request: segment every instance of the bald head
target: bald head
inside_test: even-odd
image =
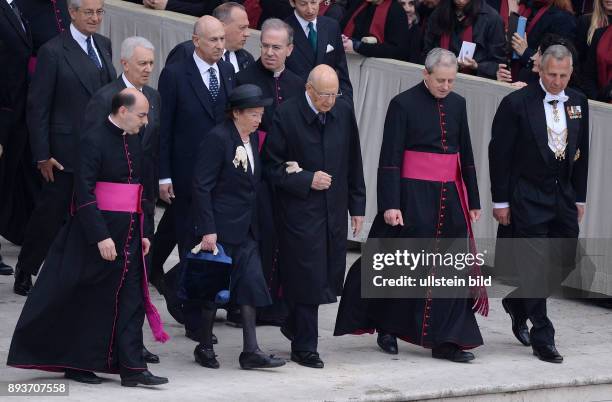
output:
[[[320,112],[328,112],[334,106],[339,89],[339,81],[336,71],[328,65],[322,64],[315,67],[309,74],[306,86],[307,93],[316,109]]]
[[[142,92],[134,88],[125,88],[113,97],[111,103],[111,112],[113,121],[128,134],[137,134],[143,125],[147,124],[148,119],[149,102]]]
[[[194,43],[196,54],[203,60],[209,64],[214,64],[222,57],[225,46],[225,33],[223,24],[216,18],[209,15],[205,15],[197,20],[194,26],[194,31],[192,39]]]

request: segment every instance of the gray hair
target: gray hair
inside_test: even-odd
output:
[[[151,51],[155,51],[154,45],[150,41],[143,37],[137,36],[132,36],[124,39],[121,45],[120,56],[121,60],[126,60],[130,59],[133,55],[134,51],[136,47],[142,47]]]
[[[427,54],[425,62],[425,68],[428,73],[432,73],[436,67],[453,67],[457,69],[458,65],[456,56],[448,50],[440,48],[434,48]]]
[[[293,43],[293,37],[294,33],[292,27],[283,21],[277,18],[270,18],[265,20],[261,27],[261,37],[263,37],[264,32],[268,30],[285,30],[287,33],[287,39],[288,37],[287,44],[289,45]]]
[[[541,58],[540,63],[541,67],[545,67],[550,58],[552,58],[558,61],[561,61],[567,58],[571,59],[570,60],[570,65],[573,66],[573,58],[572,54],[568,48],[563,45],[557,44],[548,47],[544,52]]]
[[[213,10],[212,15],[214,17],[221,21],[222,23],[227,24],[231,22],[231,13],[234,8],[238,8],[246,12],[246,10],[243,5],[236,2],[231,2],[231,1],[222,4],[218,6]]]
[[[68,8],[76,9],[80,8],[82,4],[82,0],[67,0],[67,4]]]

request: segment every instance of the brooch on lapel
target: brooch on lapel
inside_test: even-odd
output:
[[[581,107],[579,106],[567,106],[567,112],[570,119],[578,119],[582,118],[581,109]]]
[[[580,157],[580,151],[579,147],[576,151],[575,155],[573,159],[574,162],[578,160]]]
[[[233,163],[236,169],[241,164],[243,168],[246,173],[248,166],[248,159],[247,152],[244,146],[238,146],[236,149],[235,156],[233,160]]]

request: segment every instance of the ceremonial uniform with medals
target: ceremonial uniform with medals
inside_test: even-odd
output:
[[[528,338],[533,349],[554,346],[554,328],[547,315],[545,297],[535,297],[530,291],[543,285],[550,272],[541,272],[550,264],[546,252],[550,248],[545,239],[576,239],[579,233],[576,203],[586,202],[589,149],[588,103],[585,96],[569,87],[555,96],[546,92],[541,80],[508,95],[503,99],[496,113],[492,128],[492,137],[489,147],[489,162],[492,198],[496,208],[510,207],[512,235],[515,246],[527,242],[527,246],[513,252],[515,268],[520,278],[520,286],[503,300],[504,306],[515,322],[524,322],[528,319],[534,324]],[[565,248],[572,253],[576,246],[575,242],[568,242]]]
[[[468,124],[465,99],[452,92],[444,98],[435,98],[423,82],[396,96],[391,102],[387,111],[378,171],[378,212],[369,234],[369,238],[427,238],[439,240],[471,237],[471,228],[467,210],[481,209]],[[473,309],[474,303],[483,315],[487,315],[488,303],[484,293],[472,301],[461,288],[456,298],[440,298],[435,288],[422,289],[422,297],[406,299],[361,299],[361,265],[359,259],[349,270],[338,313],[334,335],[373,333],[376,329],[383,336],[388,334],[414,344],[434,349],[450,343],[460,350],[475,348],[483,343]],[[384,221],[384,212],[390,209],[401,209],[404,225],[390,226]],[[433,178],[429,176],[448,171],[447,177]],[[427,267],[435,274],[434,267]]]

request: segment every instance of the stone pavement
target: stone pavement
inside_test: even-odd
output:
[[[160,356],[161,364],[149,366],[153,373],[169,377],[171,383],[153,389],[120,387],[118,376],[102,375],[107,381],[100,385],[87,385],[71,382],[69,396],[52,400],[124,401],[143,397],[147,400],[216,401],[287,401],[315,400],[319,401],[404,400],[443,399],[448,400],[477,401],[612,401],[612,310],[581,301],[563,300],[549,300],[549,315],[556,326],[558,350],[565,356],[564,364],[552,364],[539,361],[531,353],[531,349],[521,346],[511,334],[509,317],[504,313],[499,299],[491,299],[491,311],[488,319],[477,316],[486,345],[475,350],[476,359],[466,365],[431,359],[429,351],[400,341],[400,353],[394,357],[380,352],[374,335],[332,337],[338,304],[321,306],[319,323],[319,351],[326,365],[322,370],[305,368],[289,361],[286,366],[273,370],[246,371],[239,368],[238,359],[242,343],[241,331],[222,322],[217,323],[214,330],[220,341],[215,350],[221,365],[219,370],[202,368],[195,363],[192,355],[195,343],[185,337],[183,328],[173,321],[165,309],[163,300],[152,287],[151,293],[172,338],[167,344],[155,344],[145,323],[145,341],[150,350]],[[60,374],[4,367],[13,330],[25,299],[12,293],[13,278],[0,275],[0,381],[44,381],[62,379]],[[258,327],[258,337],[262,349],[289,360],[290,344],[275,327]],[[0,238],[4,260],[14,266],[18,249]],[[349,264],[357,258],[357,253],[349,253]],[[166,264],[171,267],[177,259],[174,255]],[[32,397],[31,400],[49,400],[48,397]]]

